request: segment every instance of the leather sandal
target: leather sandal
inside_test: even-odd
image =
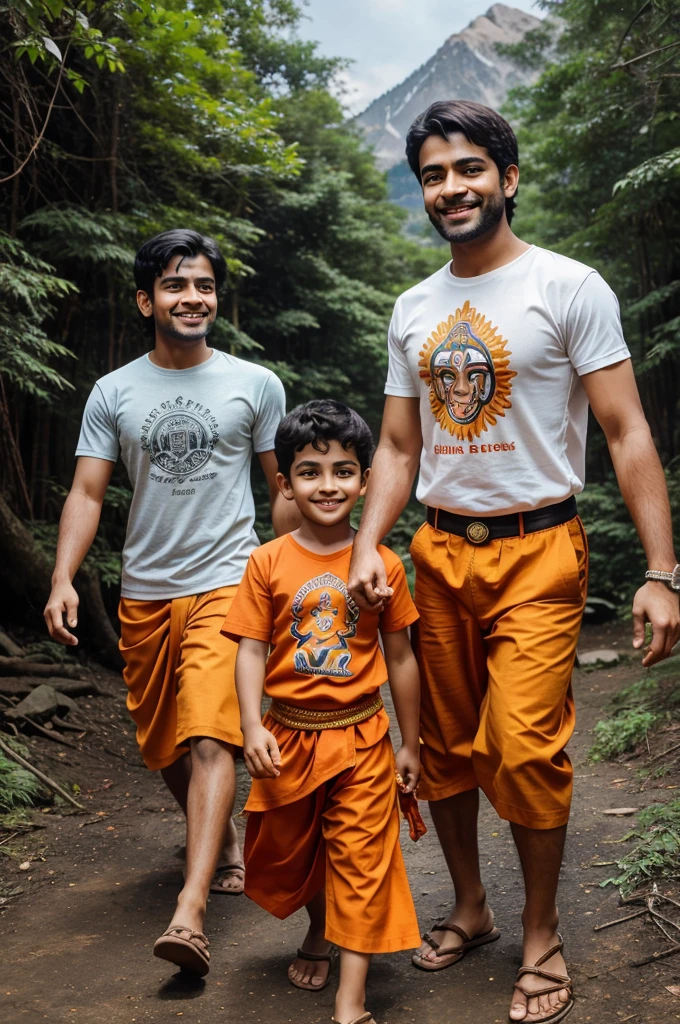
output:
[[[377,1024],[369,1011],[358,1017],[347,1023],[349,1024]],[[331,1019],[332,1024],[339,1024],[333,1016]]]
[[[555,1012],[543,1017],[535,1017],[529,1024],[557,1024],[565,1019],[574,1007],[573,986],[569,976],[542,970],[541,966],[555,954],[562,951],[564,945],[562,936],[558,934],[559,941],[541,956],[537,960],[533,966],[523,966],[519,969],[514,986],[528,999],[542,996],[565,989],[569,995],[569,999],[567,1003],[558,1008]],[[537,990],[528,990],[520,984],[522,978],[527,975],[534,975],[552,982],[552,984]],[[521,1021],[508,1017],[510,1024],[523,1024]]]
[[[209,944],[208,940],[204,934],[183,926],[170,926],[154,944],[153,953],[156,957],[169,961],[184,970],[192,972],[202,977],[206,975],[210,968],[210,954],[207,948]]]
[[[471,937],[459,926],[444,924],[444,919],[432,927],[432,932],[441,931],[448,931],[459,935],[463,940],[462,944],[455,947],[442,948],[438,942],[427,932],[422,935],[422,940],[428,944],[431,948],[444,962],[435,963],[415,952],[412,957],[412,962],[415,967],[428,971],[438,971],[453,965],[463,959],[470,950],[498,940],[501,934],[495,926],[487,932]]]
[[[291,978],[289,972],[288,979],[293,986],[302,990],[315,991],[315,992],[322,991],[329,983],[335,947],[331,946],[331,948],[327,954],[316,954],[308,952],[298,947],[296,958],[305,960],[311,962],[327,962],[329,966],[327,976],[323,984],[317,986],[310,983],[305,984]]]
[[[214,893],[228,895],[238,895],[243,894],[245,882],[245,867],[240,864],[223,864],[218,866],[211,881],[209,889],[210,893]],[[239,884],[235,887],[228,888],[222,885],[221,881],[226,877],[235,875],[235,872],[240,872],[241,876]]]

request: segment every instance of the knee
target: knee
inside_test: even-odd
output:
[[[190,742],[190,747],[192,763],[192,769],[199,768],[209,769],[228,761],[234,762],[233,746],[224,742],[208,737],[191,737]]]

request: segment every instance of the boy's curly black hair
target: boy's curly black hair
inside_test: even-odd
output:
[[[297,453],[310,443],[318,452],[327,453],[331,441],[336,440],[347,450],[352,449],[357,456],[362,473],[369,467],[375,447],[373,437],[369,427],[360,415],[344,404],[331,399],[321,399],[310,401],[295,408],[281,421],[275,437],[275,450],[279,470],[287,479]]]

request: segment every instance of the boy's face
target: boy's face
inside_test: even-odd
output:
[[[297,453],[288,478],[279,473],[277,477],[278,487],[287,499],[295,501],[304,517],[319,525],[333,526],[349,516],[359,497],[365,493],[369,470],[362,474],[358,458],[352,448],[345,449],[337,440],[329,441],[329,448],[326,453],[318,452],[311,443]]]
[[[156,331],[165,337],[190,344],[202,341],[208,333],[216,317],[218,304],[213,268],[205,255],[193,257],[177,255],[172,257],[160,276],[155,279],[153,296],[149,297],[145,291],[138,291],[137,296],[138,306],[145,317],[154,316]]]

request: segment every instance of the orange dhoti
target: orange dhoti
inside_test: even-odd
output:
[[[145,764],[152,770],[165,768],[189,750],[188,740],[193,737],[208,737],[238,746],[243,745],[234,679],[234,668],[238,645],[220,635],[220,629],[238,587],[227,586],[202,594],[166,600],[145,601],[122,598],[119,609],[121,628],[120,648],[126,664],[123,674],[128,690],[127,706],[137,730],[137,741]]]
[[[276,737],[283,757],[279,779],[255,780],[246,808],[248,816],[244,854],[246,867],[245,892],[252,900],[281,920],[305,906],[319,891],[326,890],[326,939],[342,947],[362,953],[378,953],[413,948],[421,940],[399,841],[400,827],[393,752],[387,731],[387,717],[384,711],[357,726],[313,732],[290,729],[266,716],[264,724]]]
[[[546,829],[565,825],[569,816],[573,772],[565,747],[574,729],[575,715],[571,678],[585,599],[587,580],[587,547],[583,529],[578,518],[553,528],[476,546],[464,539],[424,524],[415,536],[411,551],[416,570],[415,602],[419,612],[417,651],[422,683],[421,703],[422,773],[418,796],[434,802],[480,786],[501,818],[532,828]]]

